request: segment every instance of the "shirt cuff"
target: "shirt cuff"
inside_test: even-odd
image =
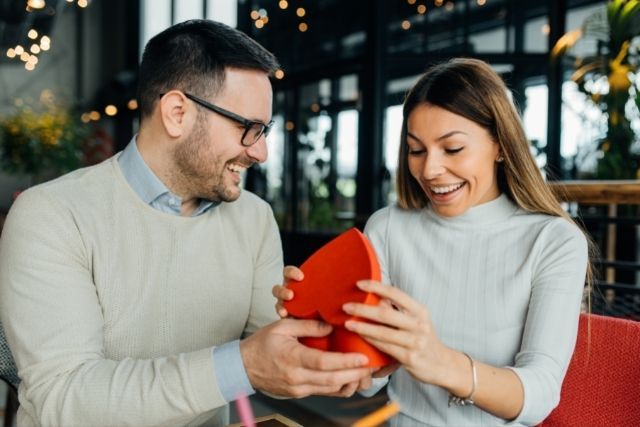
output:
[[[224,399],[228,402],[236,400],[239,394],[248,396],[256,392],[250,383],[243,364],[240,349],[240,340],[235,340],[219,346],[214,347],[212,351],[212,360],[214,372],[218,382],[219,389]]]

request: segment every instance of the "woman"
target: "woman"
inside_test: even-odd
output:
[[[473,59],[456,59],[433,67],[411,88],[404,105],[397,183],[398,203],[374,213],[364,230],[377,252],[385,284],[364,281],[357,285],[365,291],[376,293],[389,303],[373,306],[351,303],[342,307],[348,313],[377,323],[349,321],[344,325],[398,360],[401,367],[391,375],[387,394],[403,408],[391,425],[405,426],[422,425],[533,425],[544,419],[559,402],[561,385],[575,345],[580,307],[588,264],[588,240],[568,216],[544,182],[530,151],[519,117],[499,76],[484,62]],[[292,291],[276,286],[273,294],[280,299],[292,298]],[[299,270],[288,268],[286,277],[300,280]],[[369,392],[376,392],[383,384],[379,379]],[[287,314],[279,303],[279,315]]]

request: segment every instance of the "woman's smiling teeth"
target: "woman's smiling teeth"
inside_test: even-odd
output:
[[[429,187],[432,192],[436,194],[443,194],[448,193],[454,191],[458,189],[464,185],[464,182],[460,183],[441,186],[431,186]]]

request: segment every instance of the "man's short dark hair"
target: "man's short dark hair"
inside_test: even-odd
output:
[[[146,45],[139,70],[137,97],[141,118],[150,116],[160,95],[170,90],[177,89],[204,97],[213,97],[222,88],[225,78],[225,68],[253,69],[263,71],[270,76],[278,69],[279,65],[275,57],[255,41],[242,32],[221,23],[209,20],[198,19],[186,21],[172,26],[153,37]]]

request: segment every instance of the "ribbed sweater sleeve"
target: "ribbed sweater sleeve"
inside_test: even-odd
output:
[[[240,337],[245,330],[254,330],[275,318],[269,289],[281,276],[282,261],[279,239],[270,208],[252,195],[242,196],[235,206],[220,206],[199,218],[176,218],[153,210],[137,199],[117,172],[113,161],[25,192],[16,201],[7,218],[0,243],[0,315],[21,376],[19,425],[76,426],[130,426],[181,425],[216,418],[222,424],[225,412],[217,409],[227,404],[219,392],[210,354],[214,346]]]

